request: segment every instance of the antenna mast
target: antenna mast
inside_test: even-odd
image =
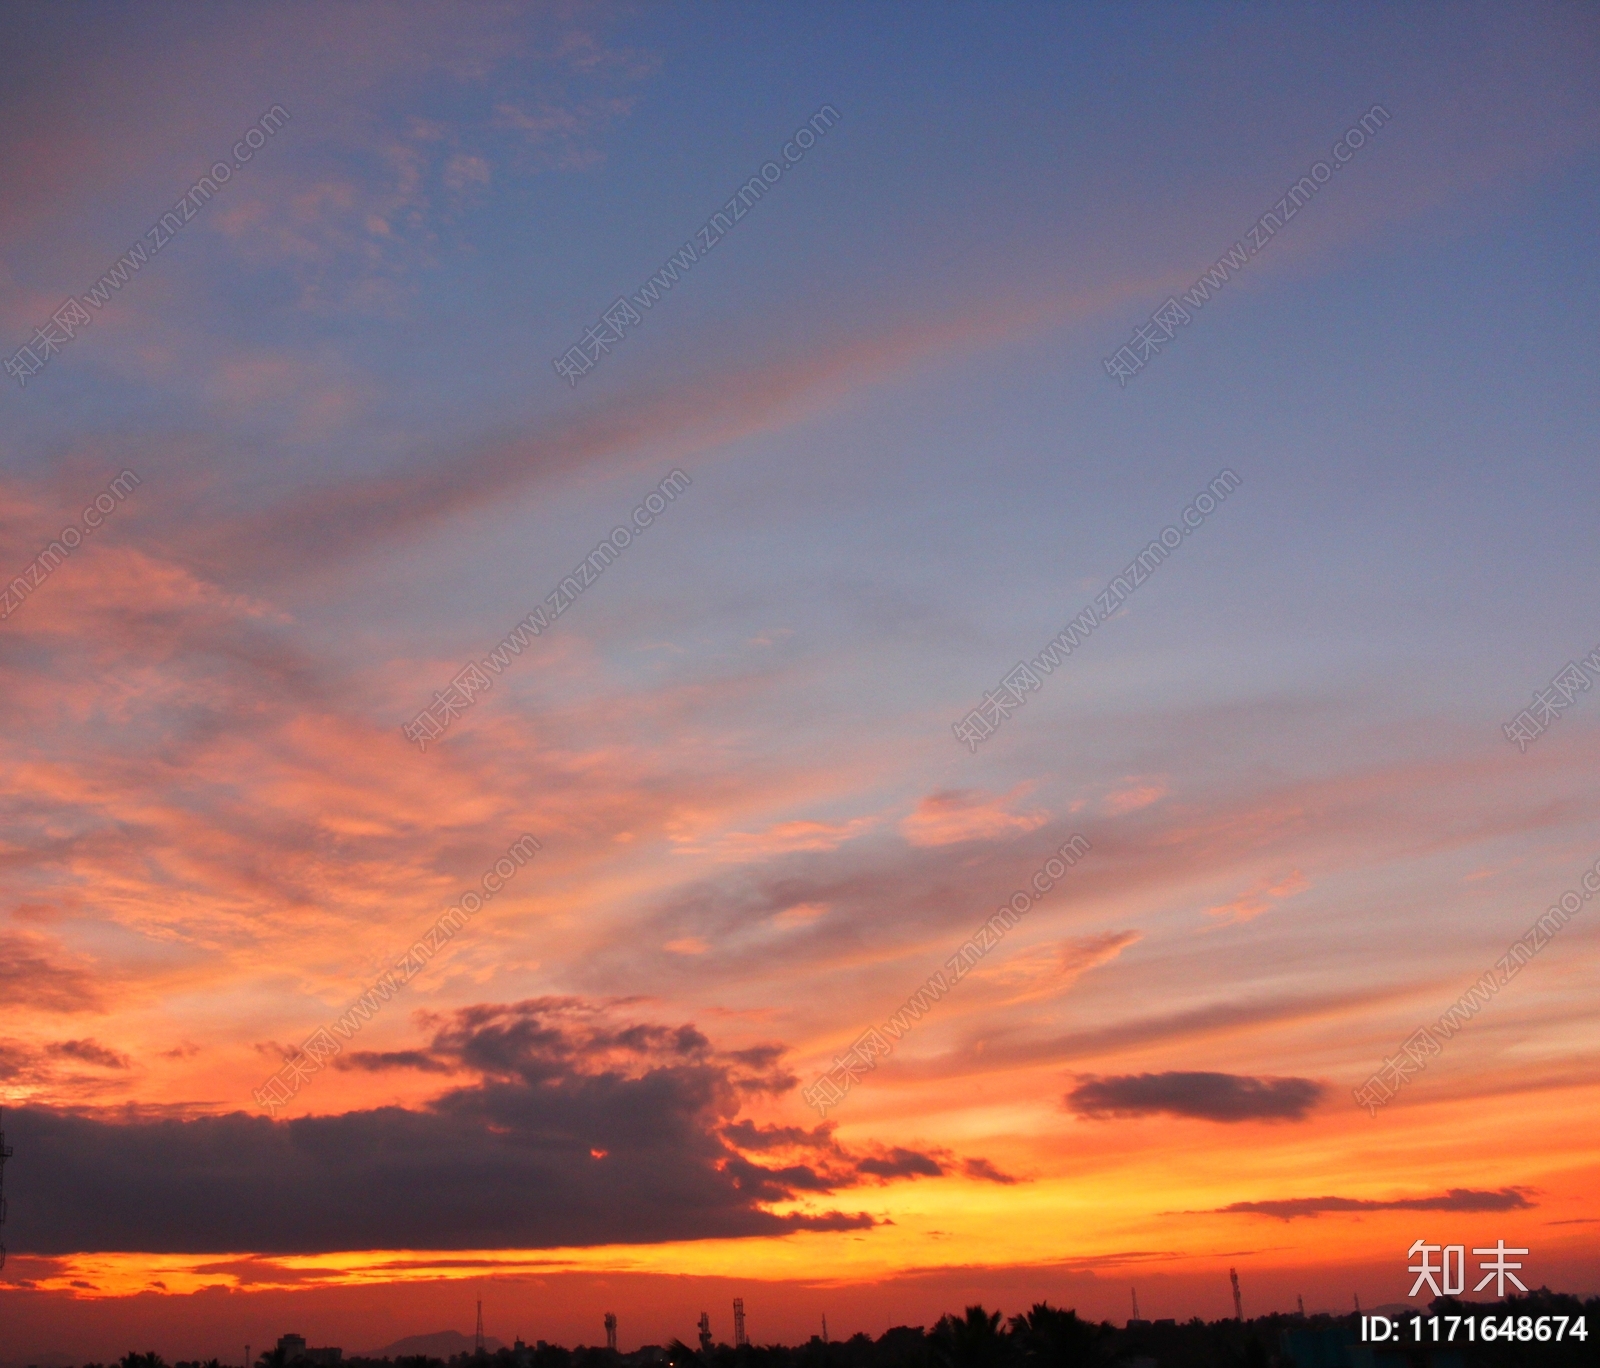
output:
[[[477,1312],[475,1336],[475,1354],[481,1358],[486,1352],[481,1298],[477,1302]]]
[[[744,1304],[742,1298],[734,1298],[733,1305],[735,1348],[741,1348],[748,1346],[748,1339],[746,1334]]]
[[[1236,1316],[1236,1320],[1242,1322],[1242,1305],[1239,1280],[1236,1269],[1230,1267],[1230,1277]]]
[[[5,1160],[13,1155],[13,1150],[5,1144],[3,1128],[0,1128],[0,1227],[4,1224],[6,1217],[6,1205],[3,1193],[3,1173]],[[3,1269],[5,1261],[5,1245],[0,1242],[0,1269]],[[0,1127],[3,1127],[3,1108],[0,1108]]]
[[[1136,1289],[1130,1289],[1132,1297],[1132,1317],[1135,1321],[1141,1319],[1137,1296]]]
[[[609,1311],[604,1314],[604,1325],[606,1336],[607,1349],[612,1352],[617,1352],[617,1318],[615,1314]]]
[[[698,1335],[702,1353],[709,1355],[713,1346],[713,1341],[708,1312],[702,1311],[698,1326]]]

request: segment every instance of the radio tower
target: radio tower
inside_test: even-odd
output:
[[[733,1299],[734,1339],[735,1349],[748,1346],[748,1340],[746,1335],[744,1305],[742,1298]]]
[[[1242,1305],[1239,1280],[1236,1269],[1230,1267],[1230,1277],[1237,1321],[1242,1322]]]
[[[613,1353],[617,1351],[617,1318],[615,1314],[609,1311],[604,1314],[604,1325],[606,1336],[606,1348]]]
[[[702,1311],[698,1326],[698,1335],[702,1353],[709,1356],[713,1344],[708,1312]]]
[[[1305,1311],[1303,1299],[1303,1295],[1298,1295],[1297,1298],[1299,1314],[1302,1318],[1305,1316]]]
[[[11,1157],[13,1150],[5,1144],[3,1128],[0,1128],[0,1226],[3,1226],[6,1215],[6,1205],[3,1195],[3,1175],[4,1163],[7,1158]],[[5,1249],[4,1244],[0,1242],[0,1268],[4,1268],[5,1258]],[[3,1126],[3,1108],[0,1108],[0,1126]]]
[[[1141,1319],[1137,1297],[1136,1289],[1130,1289],[1132,1297],[1132,1317],[1135,1321]]]
[[[480,1358],[484,1356],[486,1351],[481,1298],[477,1303],[477,1313],[475,1335],[475,1355]]]

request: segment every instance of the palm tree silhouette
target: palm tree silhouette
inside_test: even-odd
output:
[[[1000,1311],[988,1312],[980,1305],[968,1306],[961,1320],[946,1315],[935,1329],[934,1350],[937,1357],[947,1368],[998,1368],[1005,1361],[1007,1346],[1005,1332],[1000,1329],[1001,1315]]]

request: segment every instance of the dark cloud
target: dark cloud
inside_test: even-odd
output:
[[[873,1183],[944,1174],[948,1156],[900,1148],[853,1152],[838,1144],[831,1128],[757,1127],[737,1116],[748,1097],[786,1093],[796,1082],[770,1048],[722,1053],[695,1027],[612,1022],[598,1009],[564,998],[473,1008],[432,1020],[434,1036],[423,1050],[362,1054],[354,1067],[446,1069],[476,1076],[417,1110],[389,1107],[280,1121],[243,1113],[187,1118],[23,1108],[8,1112],[10,1241],[19,1252],[50,1254],[95,1250],[288,1253],[367,1248],[526,1248],[780,1234],[800,1229],[850,1229],[873,1225],[872,1216],[833,1209],[777,1214],[771,1205]],[[334,1093],[337,1074],[314,1083]]]
[[[1303,1120],[1324,1091],[1322,1085],[1304,1078],[1261,1078],[1212,1072],[1167,1072],[1085,1079],[1066,1096],[1067,1106],[1079,1116],[1097,1120],[1164,1114],[1224,1122],[1252,1120]]]
[[[798,1127],[769,1125],[759,1126],[745,1119],[724,1128],[723,1135],[740,1149],[749,1152],[762,1152],[787,1148],[798,1148],[837,1151],[839,1147],[833,1137],[836,1127],[835,1123],[825,1122],[810,1130]]]
[[[130,1059],[90,1039],[38,1044],[0,1037],[0,1080],[24,1096],[49,1096],[61,1104],[104,1102],[109,1095],[125,1090],[127,1081],[116,1076],[132,1069]]]
[[[963,1171],[967,1177],[1007,1185],[1018,1183],[1018,1179],[999,1170],[988,1160],[981,1158],[970,1158],[964,1162]]]
[[[740,1121],[724,1128],[723,1135],[740,1150],[749,1153],[794,1152],[811,1155],[810,1164],[823,1163],[830,1180],[842,1186],[853,1173],[855,1181],[870,1179],[885,1182],[906,1178],[945,1176],[958,1163],[948,1150],[934,1149],[926,1152],[897,1147],[853,1154],[834,1139],[835,1123],[825,1122],[812,1129],[772,1125],[758,1126],[748,1121]],[[968,1177],[1004,1184],[1018,1182],[981,1156],[959,1160],[959,1170]]]
[[[1495,1191],[1455,1188],[1436,1196],[1383,1201],[1337,1197],[1317,1197],[1233,1203],[1206,1214],[1254,1214],[1275,1217],[1286,1221],[1305,1216],[1316,1216],[1327,1213],[1406,1210],[1425,1211],[1486,1212],[1527,1209],[1535,1205],[1527,1200],[1522,1189],[1508,1187]]]
[[[335,1068],[342,1070],[359,1070],[371,1072],[399,1069],[412,1069],[426,1072],[447,1073],[454,1071],[449,1063],[438,1059],[427,1052],[418,1050],[380,1052],[359,1051],[337,1057],[334,1062]]]
[[[60,1041],[47,1046],[47,1053],[53,1056],[70,1059],[108,1069],[128,1069],[131,1063],[128,1057],[100,1044],[92,1039]]]
[[[942,1176],[944,1169],[938,1160],[927,1154],[895,1146],[879,1155],[861,1159],[857,1163],[858,1170],[864,1174],[886,1180],[897,1178],[925,1176],[934,1177]]]

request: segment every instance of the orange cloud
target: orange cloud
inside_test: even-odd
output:
[[[900,829],[912,846],[933,847],[969,841],[990,841],[1035,830],[1049,820],[1049,813],[1041,810],[1024,813],[1010,811],[1008,805],[1026,790],[1020,785],[1003,796],[990,795],[981,790],[948,789],[936,791],[921,800],[914,811],[902,821]]]
[[[1025,1001],[1058,993],[1071,986],[1084,974],[1116,959],[1123,951],[1143,938],[1139,931],[1127,930],[1076,938],[1035,946],[1003,959],[993,966],[980,969],[976,976],[1006,990],[1008,1002]]]
[[[775,824],[759,832],[729,832],[706,841],[696,841],[685,837],[678,847],[681,853],[707,853],[720,862],[744,862],[762,860],[789,853],[830,851],[874,828],[880,820],[871,816],[833,823],[811,820],[794,820]]]
[[[1209,907],[1205,910],[1222,925],[1234,924],[1250,920],[1268,911],[1275,903],[1305,891],[1312,885],[1300,870],[1296,869],[1283,876],[1262,878],[1239,896],[1227,902]]]

